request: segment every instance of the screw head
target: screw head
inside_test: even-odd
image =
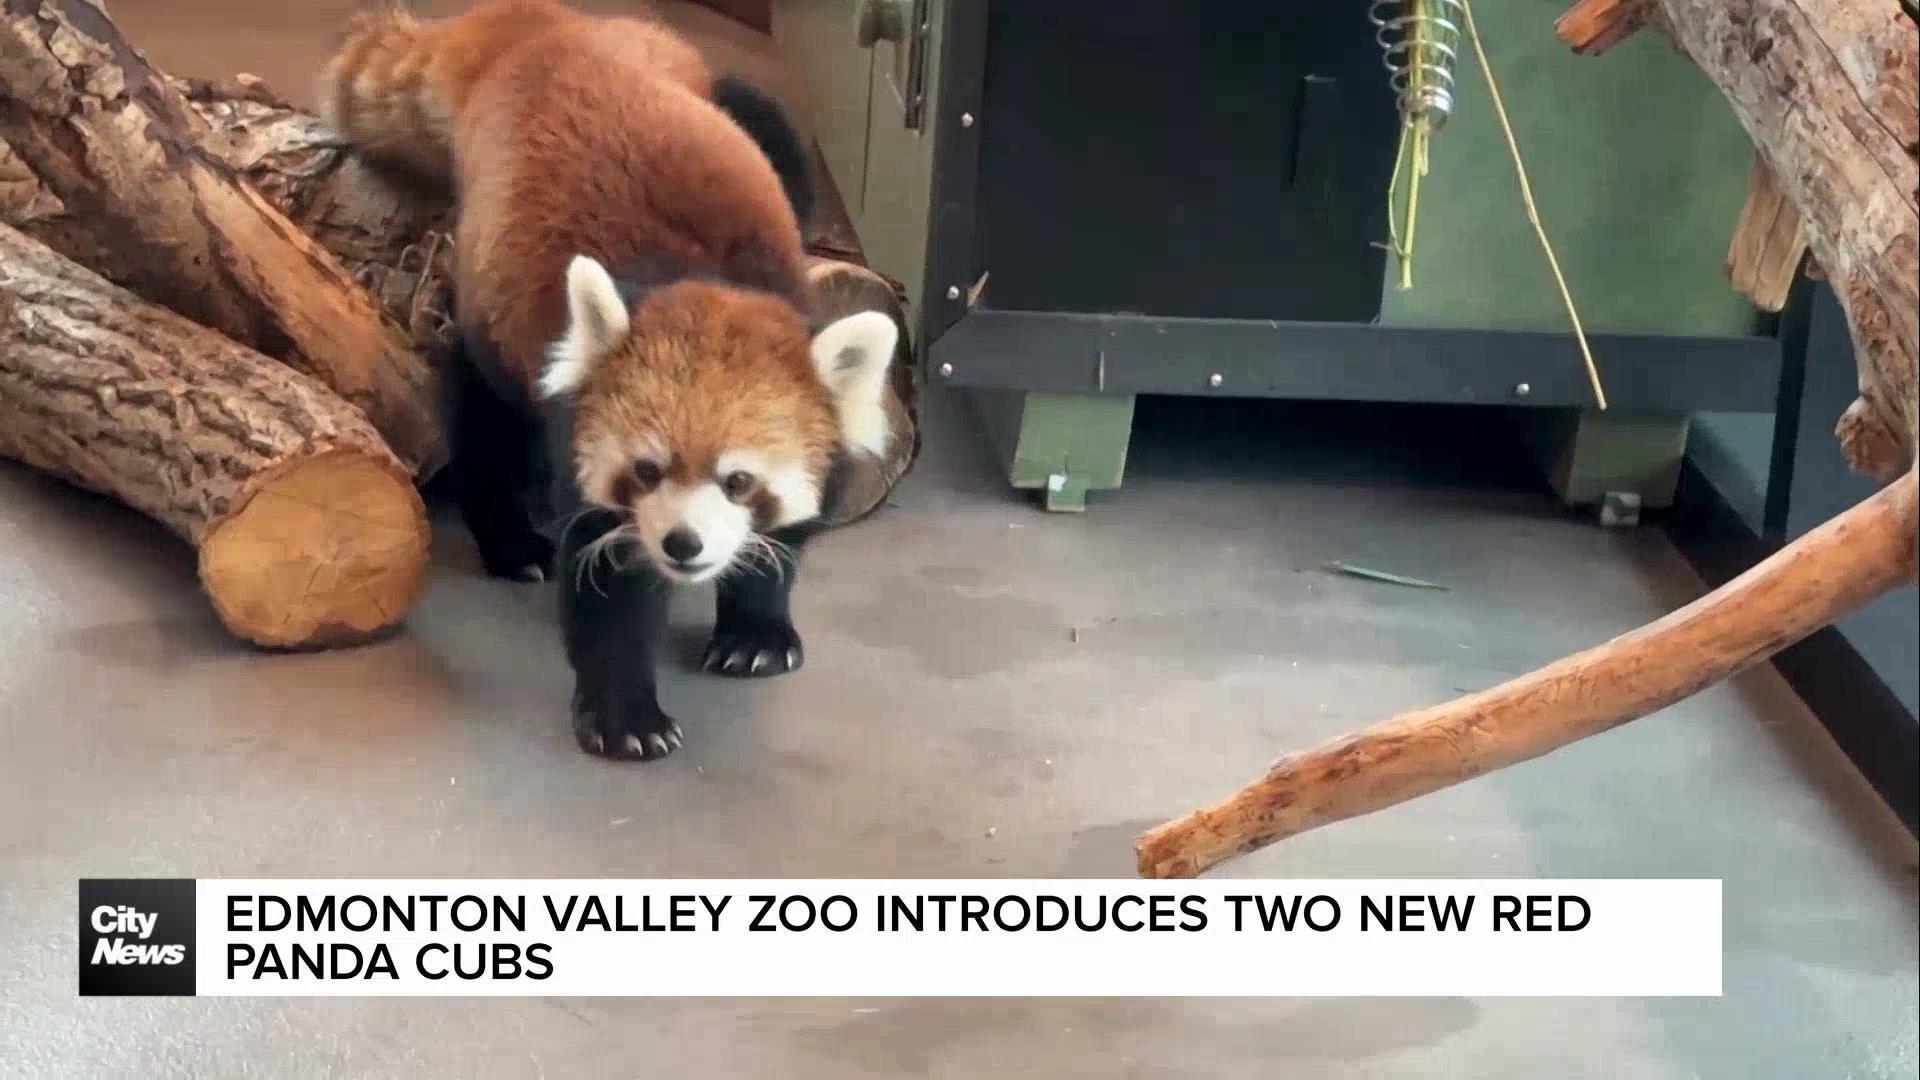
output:
[[[1209,375],[1207,382],[1209,387],[1217,389],[1223,385],[1224,381],[1223,375],[1219,373],[1214,373]]]
[[[1529,383],[1525,382],[1520,382],[1513,387],[1513,396],[1523,398],[1529,396],[1531,392],[1531,387]]]
[[[953,367],[951,363],[942,363],[937,370],[939,375],[944,378],[949,377],[953,374]]]
[[[970,112],[963,112],[959,119],[960,125],[963,129],[970,128],[975,124],[975,116]]]
[[[960,299],[961,295],[961,289],[957,286],[949,286],[945,291],[945,298],[951,301]]]

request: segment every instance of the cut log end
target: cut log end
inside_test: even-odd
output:
[[[224,624],[236,635],[263,647],[298,649],[335,647],[371,641],[396,625],[418,599],[423,585],[429,538],[423,505],[407,475],[392,461],[350,449],[336,449],[293,461],[255,477],[238,510],[210,528],[198,552],[202,584]]]
[[[429,549],[426,512],[406,466],[388,449],[362,413],[313,379],[120,289],[18,232],[0,224],[0,454],[113,498],[150,516],[199,549],[201,582],[223,621],[237,636],[265,646],[310,648],[365,640],[399,621],[419,594]]]
[[[1578,54],[1590,56],[1601,54],[1644,27],[1649,19],[1649,0],[1579,0],[1558,18],[1555,25],[1557,35]]]

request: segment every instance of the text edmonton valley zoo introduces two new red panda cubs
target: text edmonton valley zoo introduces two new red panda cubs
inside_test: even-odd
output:
[[[765,676],[798,668],[803,648],[788,616],[796,553],[833,501],[848,455],[884,453],[890,432],[883,401],[898,329],[885,312],[859,312],[818,328],[808,323],[800,219],[811,200],[805,150],[784,114],[770,98],[739,79],[712,77],[696,50],[664,27],[636,18],[594,17],[545,0],[512,0],[433,22],[390,10],[356,17],[325,73],[322,89],[329,119],[365,159],[452,181],[457,201],[455,302],[462,352],[454,364],[454,474],[464,514],[490,574],[523,580],[558,579],[567,656],[574,672],[573,727],[583,750],[608,757],[655,759],[679,747],[682,730],[657,702],[655,668],[673,584],[715,581],[717,621],[703,667],[726,676]],[[559,524],[557,547],[536,525],[543,518]]]

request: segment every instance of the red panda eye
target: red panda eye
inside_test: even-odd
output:
[[[658,465],[650,461],[644,460],[636,460],[631,467],[631,472],[635,480],[644,487],[650,489],[658,485],[662,478],[662,471]]]
[[[731,498],[738,499],[749,493],[753,489],[755,481],[752,475],[743,471],[736,471],[727,475],[722,482],[723,491]]]

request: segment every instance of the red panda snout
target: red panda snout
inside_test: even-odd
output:
[[[751,450],[724,450],[708,468],[691,468],[676,460],[664,469],[645,458],[634,464],[632,479],[616,494],[627,513],[632,541],[666,577],[691,583],[710,580],[733,569],[771,562],[779,552],[766,535],[782,526],[812,519],[820,512],[819,480],[797,463],[777,464]]]

